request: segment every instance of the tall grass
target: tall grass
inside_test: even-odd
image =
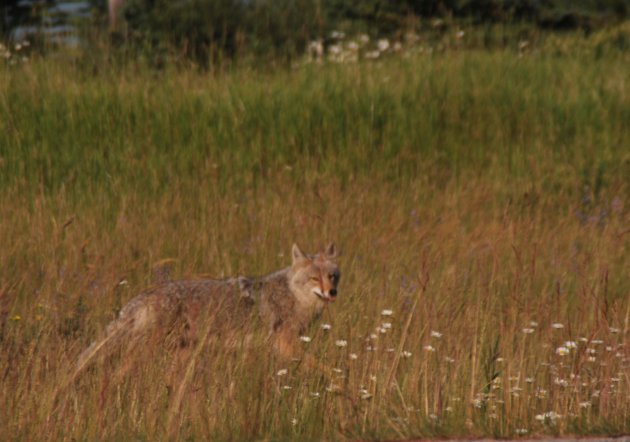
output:
[[[306,66],[296,70],[263,73],[245,69],[212,77],[189,71],[151,71],[138,67],[92,73],[51,59],[0,70],[0,327],[0,421],[3,434],[20,439],[312,439],[385,439],[424,436],[512,436],[520,434],[613,434],[629,432],[630,389],[627,341],[630,315],[628,268],[628,197],[630,114],[627,69],[623,59],[475,51],[350,65]],[[81,352],[129,298],[151,283],[153,266],[165,258],[175,259],[171,276],[261,274],[287,265],[293,240],[312,252],[334,238],[342,248],[340,297],[308,332],[313,341],[299,344],[327,365],[340,370],[335,380],[274,358],[262,339],[255,348],[231,352],[210,344],[198,357],[180,407],[173,410],[173,387],[168,378],[173,353],[149,343],[137,356],[123,353],[99,364],[56,396]]]
[[[333,174],[343,180],[358,174],[371,175],[376,169],[381,177],[396,179],[470,170],[507,169],[518,177],[528,176],[533,161],[554,165],[561,162],[588,169],[601,162],[614,163],[628,137],[628,116],[624,58],[596,62],[590,58],[538,56],[520,58],[510,52],[452,54],[353,66],[310,66],[295,72],[256,73],[246,70],[215,78],[189,72],[155,73],[130,69],[92,75],[67,75],[73,68],[38,63],[17,71],[6,69],[2,72],[3,122],[0,142],[3,147],[3,186],[21,183],[52,190],[71,183],[86,186],[113,186],[119,176],[151,189],[161,188],[164,175],[202,174],[221,165],[221,182],[267,176],[276,167],[299,164],[319,173]]]

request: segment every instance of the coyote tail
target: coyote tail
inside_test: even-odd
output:
[[[99,340],[95,341],[85,350],[79,355],[75,369],[69,381],[70,383],[74,381],[95,358],[104,352],[106,353],[112,349],[132,328],[131,326],[133,321],[131,318],[120,319],[111,324],[107,329],[105,336]]]
[[[115,344],[121,340],[129,331],[129,326],[132,322],[129,317],[121,320],[118,320],[109,326],[104,337],[98,341],[94,341],[86,350],[82,352],[78,359],[75,369],[69,377],[58,386],[54,390],[52,402],[53,406],[51,413],[48,414],[46,421],[50,421],[56,409],[60,406],[59,402],[60,396],[71,385],[77,380],[85,369],[93,360],[96,357],[104,351],[111,351]]]

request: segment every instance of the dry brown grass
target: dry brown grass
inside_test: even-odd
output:
[[[177,437],[236,439],[267,438],[409,437],[415,435],[510,435],[522,427],[531,433],[624,432],[628,421],[628,356],[626,347],[629,308],[625,235],[628,218],[626,209],[616,204],[606,216],[579,221],[576,204],[558,202],[533,191],[518,194],[472,179],[441,191],[416,182],[396,187],[381,183],[355,182],[341,187],[333,182],[306,181],[295,187],[281,182],[244,195],[213,193],[195,200],[176,189],[147,202],[130,199],[105,223],[99,206],[73,211],[61,195],[35,199],[31,208],[5,205],[0,241],[6,245],[0,257],[3,271],[2,374],[3,421],[7,432],[29,439],[162,438],[171,418]],[[98,365],[54,399],[54,390],[66,380],[79,353],[130,297],[150,283],[152,263],[164,258],[176,257],[175,276],[257,274],[285,266],[291,240],[313,250],[332,237],[342,246],[343,283],[339,302],[329,308],[321,322],[332,324],[329,332],[314,326],[305,349],[341,372],[334,384],[356,395],[355,401],[331,391],[330,381],[272,358],[262,339],[254,349],[232,352],[210,345],[193,358],[180,408],[172,418],[173,385],[167,381],[172,355],[153,342],[136,354],[123,353]],[[567,340],[578,343],[565,357],[555,353]],[[552,410],[562,418],[539,421],[536,416]],[[347,348],[334,345],[340,338],[348,341]],[[275,374],[285,366],[290,371],[282,377]],[[381,315],[390,308],[393,316]]]

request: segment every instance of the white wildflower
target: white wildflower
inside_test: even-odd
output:
[[[300,336],[300,340],[303,342],[307,343],[311,342],[311,338],[308,336]]]
[[[573,349],[577,348],[578,345],[577,344],[575,341],[566,341],[563,346],[569,349]]]
[[[341,31],[333,30],[330,35],[332,39],[342,39],[345,37],[345,33]]]
[[[358,359],[358,355],[355,353],[350,353],[349,358],[353,360],[357,360]]]
[[[315,57],[322,57],[324,53],[324,46],[322,40],[315,40],[310,42],[307,49],[310,54]]]
[[[556,354],[563,356],[567,355],[571,352],[570,351],[567,347],[561,346],[556,349]]]
[[[554,380],[554,384],[555,384],[562,387],[567,387],[569,386],[569,382],[567,380],[559,378],[555,378]]]
[[[535,419],[542,422],[548,421],[547,420],[552,422],[552,423],[560,417],[562,417],[553,411],[549,411],[541,414],[535,415]]]
[[[321,329],[327,331],[331,329],[333,327],[329,324],[325,323],[323,324],[321,324]]]
[[[379,39],[377,42],[377,47],[380,52],[383,52],[387,51],[390,47],[390,42],[386,39]]]
[[[535,330],[532,328],[523,328],[522,331],[524,334],[529,334],[534,333]]]
[[[393,310],[389,309],[385,309],[381,311],[381,315],[384,316],[392,316],[393,314]]]
[[[280,370],[275,374],[278,376],[283,376],[287,374],[288,372],[288,370],[286,369],[282,369]]]
[[[342,49],[341,45],[337,44],[333,44],[335,45],[331,45],[328,47],[328,51],[331,55],[336,56],[340,55],[342,51]]]
[[[404,358],[408,358],[412,356],[412,353],[408,351],[403,351],[401,354],[402,357]]]
[[[563,329],[564,327],[565,326],[561,323],[553,323],[551,326],[552,328],[557,329]]]
[[[435,338],[440,339],[443,335],[443,334],[437,331],[432,330],[430,333],[430,336]]]
[[[425,351],[431,352],[435,352],[436,351],[434,347],[430,345],[427,345],[423,347]]]
[[[335,343],[336,346],[342,348],[347,346],[347,341],[345,340],[336,340]]]

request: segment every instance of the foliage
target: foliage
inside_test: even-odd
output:
[[[196,60],[206,67],[212,62],[236,57],[247,48],[255,53],[275,54],[288,57],[302,52],[307,42],[316,35],[316,29],[321,19],[318,15],[315,3],[309,0],[258,0],[250,2],[240,2],[232,0],[191,0],[174,2],[165,0],[130,0],[126,4],[123,12],[131,41],[142,45],[151,44],[174,49],[179,56]]]
[[[37,11],[36,7],[31,8],[30,5],[25,5],[19,0],[4,0],[0,8],[0,40],[7,40],[12,30],[16,27],[20,25],[28,24]]]
[[[249,2],[230,0],[190,0],[174,2],[163,0],[128,0],[124,13],[132,41],[166,45],[178,51],[180,55],[199,61],[205,66],[212,60],[234,57],[245,52],[279,56],[290,60],[303,51],[308,41],[315,38],[327,36],[334,30],[343,30],[351,32],[363,31],[375,36],[389,35],[407,30],[416,31],[422,20],[434,18],[469,21],[478,25],[490,23],[528,23],[545,28],[558,29],[576,28],[592,30],[625,18],[629,11],[623,0],[609,0],[604,3],[587,1],[577,2],[518,0],[506,1],[490,0],[447,0],[438,2],[411,0],[384,1],[380,0],[325,1],[303,0],[257,0]]]
[[[373,37],[399,36],[407,32],[429,31],[438,35],[447,29],[469,24],[482,27],[494,24],[515,24],[555,30],[580,29],[588,32],[615,24],[627,17],[630,10],[624,0],[508,0],[443,0],[439,1],[413,0],[384,1],[380,0],[254,0],[250,1],[230,0],[125,0],[121,14],[123,19],[115,36],[117,41],[136,54],[146,55],[159,62],[169,55],[181,61],[192,60],[204,67],[251,56],[284,60],[289,64],[304,51],[310,40],[323,39],[329,45],[331,31],[344,31],[348,34],[366,33]],[[4,3],[0,10],[0,30],[6,39],[15,26],[31,22],[37,23],[47,2],[38,1],[28,4],[13,0]],[[95,10],[106,12],[106,1],[90,0]],[[93,27],[99,21],[88,23],[86,27]]]
[[[167,43],[181,52],[182,56],[192,58],[207,66],[211,58],[222,56],[233,56],[238,50],[239,28],[242,24],[245,12],[240,3],[232,0],[191,0],[174,2],[166,0],[131,0],[125,4],[124,17],[129,28],[132,41],[154,44]]]

